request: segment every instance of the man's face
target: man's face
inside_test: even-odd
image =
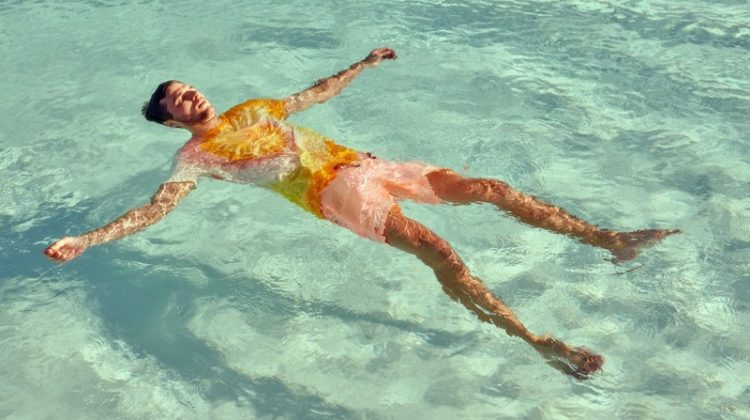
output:
[[[181,82],[173,82],[166,87],[165,97],[159,102],[164,105],[175,121],[185,124],[193,124],[206,122],[214,117],[215,113],[214,107],[206,100],[204,96],[193,87]]]

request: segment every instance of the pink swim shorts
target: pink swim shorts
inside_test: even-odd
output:
[[[321,199],[321,210],[326,219],[351,230],[361,236],[380,242],[385,242],[384,232],[386,219],[390,210],[398,201],[406,199],[423,203],[438,204],[443,202],[434,192],[426,176],[428,173],[441,169],[418,162],[399,163],[378,159],[366,159],[353,166],[342,169],[336,177],[323,191]]]

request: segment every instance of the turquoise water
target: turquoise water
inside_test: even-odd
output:
[[[0,239],[0,418],[470,418],[740,418],[750,416],[750,188],[750,4],[746,1],[385,1],[370,5],[335,0],[314,6],[309,2],[91,1],[80,2],[0,1]],[[495,176],[606,228],[626,230],[656,227],[684,230],[625,266],[612,266],[605,252],[516,222],[487,206],[458,207],[405,205],[406,212],[446,237],[490,288],[505,299],[532,331],[553,333],[569,343],[587,346],[607,358],[602,372],[581,383],[548,368],[526,344],[482,323],[443,293],[431,272],[412,257],[317,220],[267,191],[206,180],[163,222],[130,238],[92,249],[71,264],[53,265],[40,252],[57,237],[87,231],[146,201],[168,174],[172,154],[188,134],[144,122],[138,108],[161,80],[181,79],[200,87],[219,110],[256,96],[283,97],[343,68],[380,46],[396,48],[400,57],[362,75],[341,96],[294,119],[347,145],[393,159],[419,159],[477,176]]]

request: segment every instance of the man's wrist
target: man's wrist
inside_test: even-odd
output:
[[[87,247],[91,245],[95,245],[94,237],[93,232],[88,232],[88,233],[81,235],[76,238],[79,242],[82,245]]]
[[[380,61],[376,56],[372,55],[368,55],[366,58],[357,63],[355,63],[355,65],[360,64],[364,67],[373,67],[378,65]]]

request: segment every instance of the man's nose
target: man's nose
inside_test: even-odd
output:
[[[184,93],[184,97],[186,100],[190,100],[194,99],[197,95],[197,92],[193,90],[189,90]]]

